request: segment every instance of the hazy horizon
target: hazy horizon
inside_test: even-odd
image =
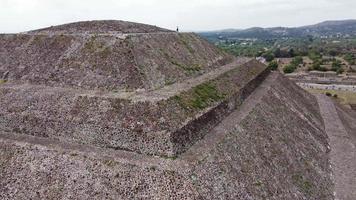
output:
[[[165,1],[161,0],[148,0],[144,1],[134,0],[104,0],[98,1],[92,0],[88,0],[84,2],[77,0],[54,0],[50,1],[40,0],[0,0],[0,33],[15,33],[67,23],[80,21],[109,19],[130,21],[150,24],[169,29],[175,29],[178,25],[182,31],[207,31],[229,29],[243,29],[253,27],[294,27],[314,24],[325,21],[332,20],[337,20],[356,19],[356,13],[353,11],[356,6],[356,1],[346,0],[335,1],[327,0],[317,0],[313,1],[299,0],[242,0],[237,2],[232,0],[192,0],[185,2],[178,0]]]

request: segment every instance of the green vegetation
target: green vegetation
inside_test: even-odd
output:
[[[341,61],[337,60],[335,60],[332,62],[332,66],[331,70],[337,72],[339,74],[343,72],[342,65]]]
[[[99,52],[99,56],[103,59],[104,59],[108,58],[112,51],[111,51],[110,47],[106,47],[101,51]]]
[[[348,53],[344,56],[344,58],[349,64],[350,65],[355,65],[355,61],[356,59],[354,54]]]
[[[199,72],[202,68],[201,65],[198,64],[194,64],[189,66],[181,65],[180,66],[181,68],[189,73]]]
[[[190,44],[188,40],[184,34],[180,34],[180,37],[181,41],[191,54],[194,54],[195,53],[194,49],[190,46]]]
[[[322,56],[319,51],[313,50],[312,50],[308,52],[308,56],[311,60],[315,62],[315,61],[319,61],[322,57]]]
[[[221,94],[213,83],[205,83],[198,86],[197,86],[190,91],[187,92],[180,95],[175,96],[175,100],[184,108],[189,110],[192,109],[203,109],[209,106],[214,102],[216,102],[224,98],[226,96],[223,94]]]
[[[175,156],[167,156],[164,155],[160,156],[161,158],[173,161],[177,159],[179,157]]]
[[[103,163],[109,167],[112,167],[116,165],[116,162],[113,160],[104,160]]]
[[[104,42],[100,41],[97,40],[98,36],[96,35],[95,35],[91,37],[88,42],[85,43],[84,50],[90,53],[95,53],[97,52],[99,56],[103,59],[107,58],[111,53],[112,52],[110,47],[107,46],[106,47]]]
[[[264,57],[268,63],[269,62],[270,62],[274,60],[275,56],[273,53],[268,51],[269,52],[267,52],[263,54],[262,53],[262,57]]]
[[[298,56],[294,58],[293,59],[291,63],[293,66],[298,66],[302,64],[303,64],[303,58],[300,56]]]
[[[174,65],[178,66],[179,67],[185,71],[186,71],[187,74],[191,74],[197,72],[198,72],[202,69],[201,66],[202,65],[197,64],[189,65],[191,66],[184,65],[176,61],[171,58],[170,57],[170,62]]]
[[[85,43],[84,49],[89,51],[90,52],[95,52],[97,48],[103,47],[96,42],[97,36],[95,35],[91,37],[88,42]]]
[[[268,66],[270,70],[274,71],[278,69],[278,65],[279,66],[277,61],[273,60],[275,61],[270,62]]]
[[[314,189],[314,185],[309,181],[301,175],[299,174],[295,174],[297,175],[293,175],[292,177],[294,184],[296,184],[301,191],[302,192],[305,194],[311,194],[312,192],[313,187]]]
[[[309,70],[312,71],[310,70],[322,71],[324,72],[328,70],[324,67],[320,65],[322,65],[322,61],[318,60],[314,60],[312,65],[311,68],[307,69]]]
[[[286,65],[283,69],[283,72],[287,74],[289,73],[293,73],[296,69],[296,66],[291,64],[290,65]]]
[[[237,56],[258,57],[264,57],[268,63],[277,58],[293,58],[289,66],[285,67],[287,72],[293,71],[300,66],[307,67],[308,70],[327,71],[331,70],[340,73],[346,70],[349,72],[353,72],[353,70],[341,62],[341,66],[334,60],[346,61],[348,65],[355,65],[356,61],[356,40],[355,36],[341,38],[337,37],[333,38],[334,37],[323,38],[315,36],[285,37],[275,38],[277,37],[269,38],[239,38],[233,37],[229,38],[229,36],[216,38],[212,35],[210,35],[218,47]],[[308,57],[312,62],[303,63],[303,57]],[[335,61],[334,66],[331,66],[333,61]]]
[[[0,79],[0,84],[6,83],[7,81],[8,80],[2,79]]]
[[[260,181],[256,181],[254,184],[254,185],[259,187],[263,185],[264,184]]]
[[[165,51],[163,49],[159,49],[159,50],[166,58],[170,63],[177,66],[181,68],[189,74],[190,74],[201,71],[202,70],[202,66],[200,64],[186,65],[183,64],[176,61],[174,57],[170,55]]]
[[[302,63],[303,65],[303,58],[300,56],[296,56],[298,57],[294,57],[292,61],[288,65],[284,66],[283,71],[283,72],[287,74],[289,73],[293,73]]]

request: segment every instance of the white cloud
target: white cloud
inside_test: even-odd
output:
[[[121,0],[88,0],[84,1],[80,0],[0,0],[0,32],[18,32],[53,25],[82,20],[105,19],[119,19],[147,23],[173,29],[178,25],[187,30],[209,30],[227,28],[244,28],[254,26],[291,26],[304,25],[330,19],[335,19],[356,18],[356,13],[353,11],[356,6],[356,1],[352,0],[341,0],[337,1],[331,0],[232,0]]]

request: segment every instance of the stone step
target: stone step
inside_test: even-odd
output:
[[[229,66],[223,69],[223,73],[213,72],[208,76],[200,77],[187,84],[176,84],[176,93],[165,94],[166,88],[152,92],[161,97],[153,101],[146,100],[152,97],[152,93],[140,94],[139,98],[133,95],[106,93],[71,89],[55,88],[36,86],[3,84],[0,88],[0,131],[13,132],[51,138],[63,141],[71,141],[79,143],[95,145],[101,147],[120,149],[141,153],[174,157],[183,152],[200,139],[212,128],[240,105],[249,94],[262,82],[269,72],[265,66],[255,61],[251,61],[242,65],[233,67]],[[126,98],[120,98],[126,95]]]

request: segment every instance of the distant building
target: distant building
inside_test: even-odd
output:
[[[256,57],[256,60],[262,63],[266,64],[267,62],[265,58],[263,57]]]

